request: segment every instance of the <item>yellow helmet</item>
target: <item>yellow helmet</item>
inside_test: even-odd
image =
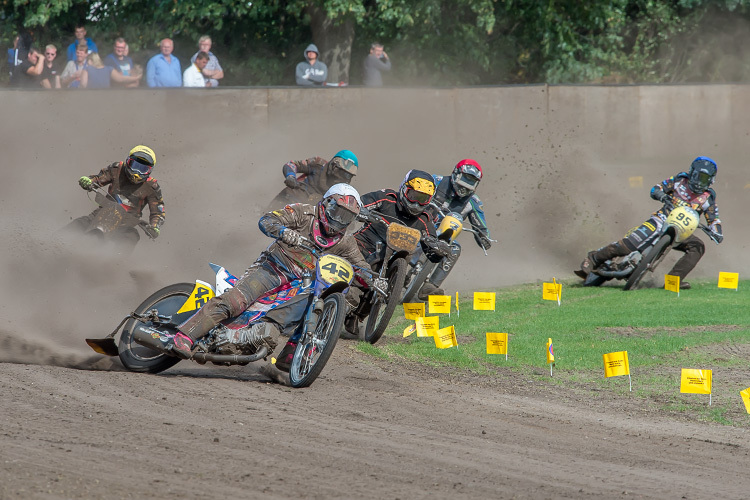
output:
[[[416,216],[423,212],[425,208],[430,202],[435,192],[435,187],[434,180],[431,174],[423,171],[414,169],[409,171],[406,175],[400,187],[398,198],[399,205],[411,215]]]
[[[145,181],[149,176],[156,162],[156,155],[152,149],[143,145],[139,145],[130,150],[129,155],[125,163],[126,169],[126,173],[132,182],[137,184]]]

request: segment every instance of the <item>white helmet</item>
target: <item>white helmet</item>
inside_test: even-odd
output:
[[[318,214],[318,218],[325,234],[329,236],[337,234],[342,234],[350,223],[354,221],[363,205],[359,194],[355,188],[348,184],[344,183],[339,183],[334,185],[324,194],[323,198],[319,204]]]

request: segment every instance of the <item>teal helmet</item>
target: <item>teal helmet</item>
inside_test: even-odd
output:
[[[341,150],[335,154],[333,158],[328,163],[328,173],[342,179],[344,183],[349,183],[353,177],[357,174],[358,168],[358,160],[355,154],[349,150]]]

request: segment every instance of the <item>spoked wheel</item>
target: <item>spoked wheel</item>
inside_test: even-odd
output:
[[[427,260],[421,265],[423,266],[419,273],[412,279],[410,283],[406,284],[402,300],[403,303],[409,303],[418,293],[422,286],[427,280],[435,269],[437,264]]]
[[[124,366],[134,372],[156,373],[166,370],[179,362],[180,358],[167,355],[136,343],[133,339],[133,330],[136,324],[136,320],[131,319],[124,326],[119,343],[119,356]],[[174,315],[183,305],[192,292],[195,284],[187,283],[180,283],[165,287],[150,296],[134,310],[138,314],[144,314],[151,309],[157,309],[159,315],[166,316]],[[154,325],[148,321],[147,326]]]
[[[346,305],[344,297],[341,293],[334,293],[325,298],[322,311],[313,334],[302,338],[296,348],[289,371],[290,382],[292,387],[299,388],[306,387],[312,384],[324,368],[334,349],[343,326],[346,312]]]
[[[628,279],[623,289],[624,291],[636,289],[642,279],[645,275],[647,271],[651,270],[651,264],[659,260],[671,243],[672,238],[668,234],[664,234],[657,242],[652,249],[647,258],[643,258]]]
[[[376,343],[381,337],[391,318],[395,308],[401,301],[403,286],[407,269],[407,261],[403,258],[398,258],[393,261],[387,270],[386,277],[388,281],[388,294],[385,299],[379,295],[375,295],[376,302],[373,304],[365,328],[365,340],[372,344]]]

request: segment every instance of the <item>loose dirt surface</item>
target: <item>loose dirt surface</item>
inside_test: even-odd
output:
[[[287,161],[352,149],[360,156],[361,170],[354,183],[361,192],[397,186],[409,167],[447,174],[459,158],[474,157],[486,168],[480,191],[493,234],[500,240],[486,258],[467,236],[459,266],[446,284],[450,292],[567,277],[588,250],[616,239],[656,208],[647,195],[649,186],[683,169],[700,153],[718,157],[721,165],[719,192],[727,239],[721,247],[710,246],[695,275],[715,277],[718,270],[747,273],[746,247],[750,240],[744,229],[745,161],[721,157],[722,146],[702,137],[703,130],[669,131],[697,150],[679,151],[670,159],[639,159],[624,165],[589,157],[587,143],[599,144],[599,135],[582,136],[574,116],[555,116],[558,126],[538,117],[546,110],[531,106],[527,115],[509,116],[498,110],[460,120],[460,108],[434,106],[433,91],[402,97],[398,91],[369,94],[369,104],[356,101],[354,92],[342,93],[342,107],[333,109],[314,92],[287,102],[282,91],[274,94],[273,106],[290,109],[287,115],[234,105],[223,92],[18,92],[3,100],[7,119],[0,122],[0,136],[4,137],[0,261],[0,499],[191,498],[632,498],[748,498],[749,428],[705,424],[659,410],[647,400],[588,388],[560,388],[537,377],[503,372],[495,379],[367,356],[343,339],[321,377],[308,389],[292,390],[260,363],[243,368],[204,367],[184,362],[160,375],[137,375],[87,349],[84,338],[104,336],[147,295],[170,283],[213,279],[207,264],[215,261],[240,274],[269,242],[257,231],[258,207],[263,206],[282,188],[281,166]],[[139,142],[152,146],[159,156],[154,174],[163,187],[168,219],[157,242],[141,241],[132,255],[105,254],[63,238],[57,230],[95,208],[75,181],[125,156]],[[644,188],[628,188],[628,176],[644,176]],[[622,329],[621,334],[649,337],[650,331]]]
[[[342,340],[324,375],[309,388],[297,391],[275,382],[256,367],[215,369],[182,363],[162,375],[141,375],[118,371],[85,371],[52,366],[0,365],[3,388],[3,410],[0,416],[0,498],[322,498],[747,498],[744,478],[750,464],[747,429],[689,423],[659,415],[635,398],[610,410],[606,399],[593,401],[516,375],[490,379],[374,359],[354,350],[352,341]]]

